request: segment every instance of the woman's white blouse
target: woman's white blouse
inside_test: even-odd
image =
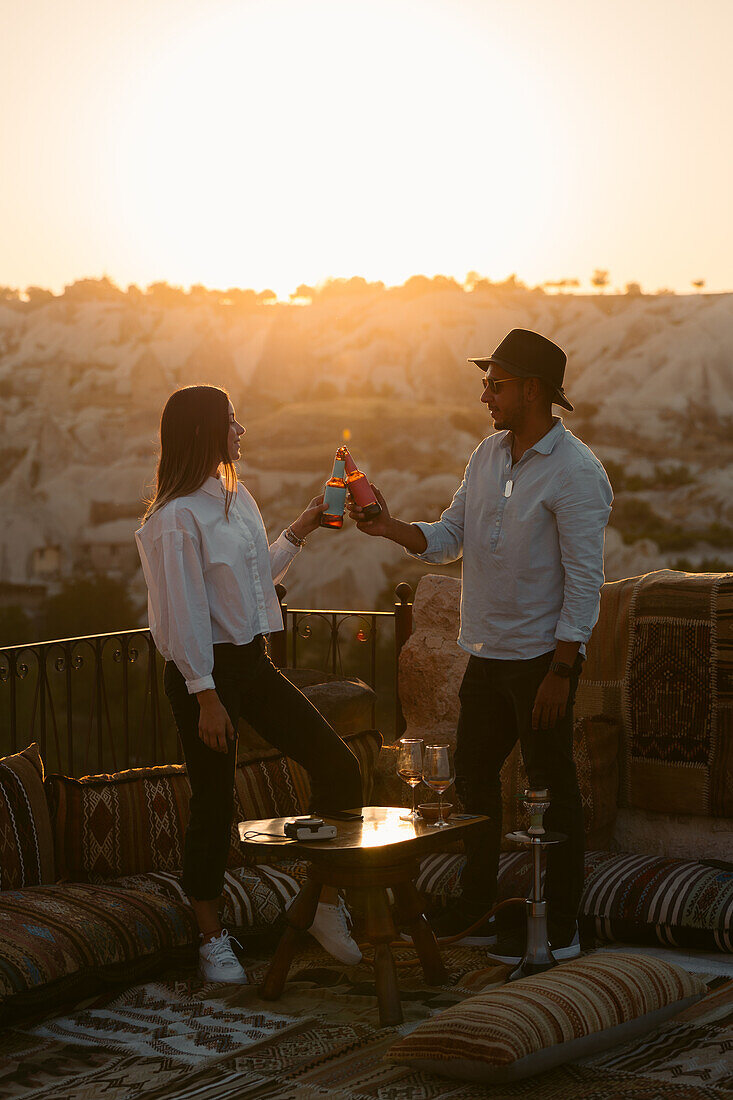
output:
[[[263,520],[253,497],[240,482],[226,519],[223,482],[212,476],[195,493],[169,501],[134,533],[148,590],[149,625],[154,642],[164,658],[174,662],[186,680],[189,694],[216,687],[212,676],[214,643],[247,644],[257,635],[283,629],[282,616],[274,585],[281,579],[299,549],[281,535],[269,547]]]

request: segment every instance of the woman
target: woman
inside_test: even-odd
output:
[[[160,426],[160,450],[155,493],[135,536],[148,589],[149,624],[155,644],[166,660],[164,683],[185,755],[191,787],[190,816],[185,839],[182,886],[190,898],[201,934],[199,970],[207,980],[247,982],[218,914],[231,833],[237,722],[241,715],[269,742],[304,766],[312,778],[313,805],[323,812],[360,806],[362,798],[359,762],[314,706],[276,669],[266,653],[264,634],[282,629],[282,616],[274,588],[319,522],[323,497],[317,497],[270,546],[255,499],[238,483],[234,463],[240,456],[240,438],[244,433],[225,390],[209,386],[190,386],[172,393],[163,411]],[[329,951],[345,962],[359,962],[360,952],[349,933],[346,911],[335,890],[324,891],[311,932]]]

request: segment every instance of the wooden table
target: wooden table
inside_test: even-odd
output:
[[[442,985],[447,979],[436,940],[423,911],[422,901],[414,883],[422,857],[464,837],[469,829],[484,825],[488,819],[477,815],[469,819],[453,818],[445,829],[400,819],[406,809],[390,807],[362,807],[363,821],[345,822],[323,816],[326,821],[338,827],[336,838],[312,842],[280,839],[287,818],[265,819],[238,823],[243,849],[260,854],[276,847],[291,856],[301,856],[310,862],[308,877],[287,912],[287,925],[260,990],[263,998],[275,1000],[282,994],[301,933],[309,928],[314,919],[322,885],[362,891],[364,898],[366,940],[374,946],[375,980],[381,1026],[397,1025],[403,1021],[396,970],[390,944],[397,937],[386,888],[391,888],[399,913],[411,934],[427,982]]]

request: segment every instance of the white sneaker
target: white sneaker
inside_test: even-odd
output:
[[[343,900],[339,899],[338,905],[319,902],[313,923],[307,931],[337,960],[349,965],[354,965],[361,961],[362,957],[361,951],[351,935],[352,918]]]
[[[199,948],[199,973],[205,980],[213,982],[226,982],[247,984],[248,980],[245,972],[236,957],[230,943],[235,942],[241,949],[241,944],[231,938],[228,931],[224,928],[219,937],[213,938]]]

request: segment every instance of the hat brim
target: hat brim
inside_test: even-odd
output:
[[[534,377],[539,377],[530,370],[522,369],[513,364],[494,356],[487,356],[485,357],[469,358],[468,361],[476,364],[481,370],[485,371],[490,364],[496,364],[509,372],[515,377],[527,378]],[[559,405],[569,411],[574,411],[574,407],[568,399],[562,387],[556,387],[553,392],[552,402]]]

